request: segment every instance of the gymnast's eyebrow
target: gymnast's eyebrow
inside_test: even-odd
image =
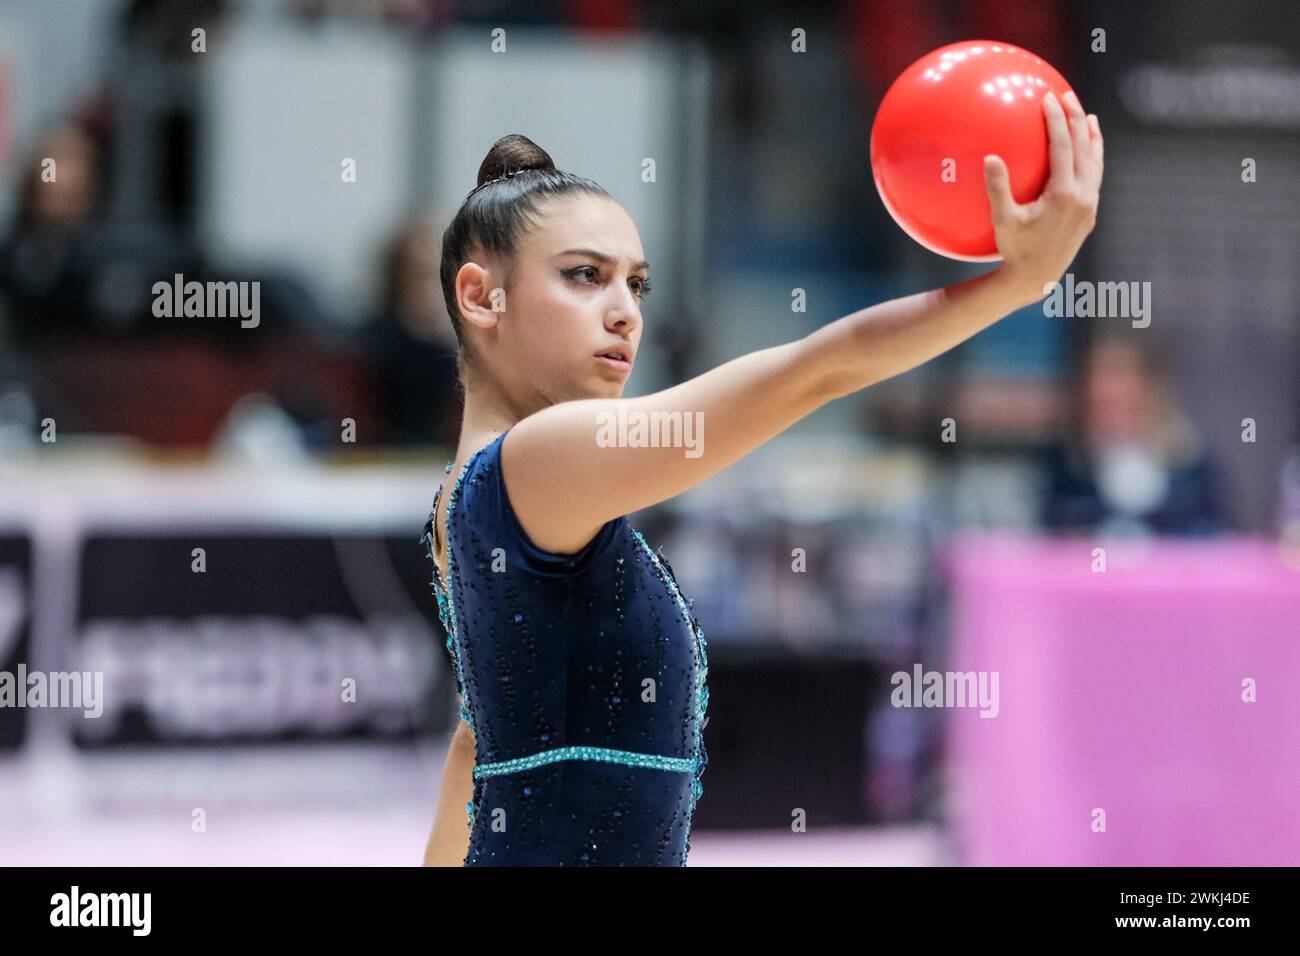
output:
[[[604,264],[610,264],[616,261],[613,256],[590,249],[577,248],[575,249],[569,249],[557,254],[557,258],[561,256],[574,254],[587,256],[596,260]],[[639,260],[632,264],[632,270],[649,269],[649,263],[645,260]]]

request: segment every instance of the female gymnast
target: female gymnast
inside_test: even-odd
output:
[[[522,135],[508,135],[492,146],[466,199],[442,238],[441,284],[458,341],[466,406],[448,495],[439,488],[421,539],[434,563],[433,585],[460,694],[461,719],[448,751],[425,865],[684,866],[706,753],[707,659],[702,630],[665,557],[628,524],[625,516],[674,497],[713,476],[823,405],[926,362],[1043,295],[1069,266],[1095,221],[1103,164],[1101,128],[1071,93],[1060,103],[1049,93],[1043,107],[1050,140],[1050,178],[1041,197],[1023,206],[1012,198],[1006,166],[999,157],[986,157],[984,172],[1001,263],[985,275],[851,313],[796,341],[744,355],[674,387],[640,397],[622,398],[643,334],[642,300],[650,291],[649,270],[635,224],[624,208],[595,183],[556,169],[547,153]],[[637,422],[682,424],[666,442],[628,435]]]

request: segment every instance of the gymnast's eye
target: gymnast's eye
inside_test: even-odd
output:
[[[633,281],[639,283],[635,290],[638,298],[643,298],[649,295],[652,290],[652,286],[649,277],[638,277],[633,277]]]
[[[595,267],[588,265],[584,265],[567,270],[564,270],[564,275],[572,281],[576,282],[580,285],[591,285],[598,277],[598,271]],[[592,282],[578,281],[579,274],[587,275],[589,272]]]

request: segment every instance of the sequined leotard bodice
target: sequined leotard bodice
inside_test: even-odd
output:
[[[707,757],[701,734],[707,721],[707,655],[702,630],[666,559],[621,517],[606,523],[584,549],[569,556],[541,550],[527,537],[511,505],[502,475],[501,447],[508,430],[469,458],[452,488],[446,509],[447,581],[439,574],[434,522],[441,486],[421,538],[434,565],[433,585],[461,698],[461,716],[473,730],[476,749],[473,796],[468,805],[471,833],[466,865],[632,866],[685,865],[694,810]]]

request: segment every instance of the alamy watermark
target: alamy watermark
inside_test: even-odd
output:
[[[182,273],[176,273],[172,282],[160,281],[153,285],[153,315],[160,318],[185,317],[225,318],[239,317],[241,328],[256,328],[260,322],[260,281],[186,282]]]
[[[704,452],[704,413],[629,410],[625,404],[619,404],[617,414],[611,411],[597,412],[597,425],[596,442],[599,447],[680,447],[686,449],[685,458],[699,458]]]
[[[1064,283],[1058,281],[1045,284],[1042,290],[1046,297],[1043,301],[1044,315],[1048,317],[1093,318],[1130,318],[1134,328],[1147,328],[1151,321],[1151,281],[1093,282],[1086,280],[1076,282],[1072,273],[1066,273]]]
[[[99,718],[103,712],[103,672],[58,671],[54,672],[28,671],[25,664],[20,662],[16,672],[0,671],[0,707],[35,708],[39,707],[60,708],[82,708],[86,718]]]
[[[72,885],[69,893],[55,893],[51,898],[50,925],[56,927],[130,927],[134,936],[148,936],[151,931],[151,892],[94,893],[81,891],[79,885]]]
[[[980,717],[996,717],[999,712],[999,671],[957,672],[924,671],[921,663],[916,663],[912,672],[899,671],[890,676],[894,689],[891,694],[891,704],[895,707],[981,707]]]

